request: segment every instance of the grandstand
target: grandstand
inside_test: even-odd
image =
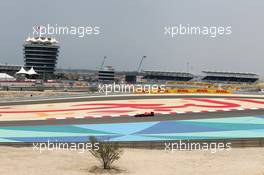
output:
[[[259,76],[257,74],[251,73],[232,72],[228,72],[210,71],[202,71],[204,75],[202,79],[202,81],[210,82],[221,83],[254,83],[259,80]]]
[[[156,71],[142,71],[143,79],[144,79],[148,81],[189,81],[193,79],[194,77],[194,75],[190,73],[182,72],[174,72]]]
[[[0,62],[0,73],[6,73],[12,76],[16,74],[16,71],[17,73],[20,69],[22,65],[15,65],[9,64],[5,63],[7,64],[1,64]]]

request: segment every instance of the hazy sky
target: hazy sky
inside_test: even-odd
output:
[[[190,63],[191,71],[196,73],[202,70],[236,71],[243,72],[253,72],[264,75],[264,61],[263,57],[264,49],[264,0],[156,0],[77,0],[73,1],[61,0],[0,0],[0,37],[2,41],[0,45],[0,63],[23,64],[23,56],[22,45],[27,36],[32,33],[32,26],[49,24],[61,26],[87,26],[92,25],[100,26],[100,35],[82,37],[62,35],[56,37],[59,41],[61,46],[59,58],[58,67],[69,68],[79,68],[96,69],[101,63],[104,56],[108,57],[106,64],[114,66],[117,70],[136,70],[142,56],[146,54],[147,58],[143,64],[143,69],[154,70],[186,71],[186,63]],[[164,26],[171,26],[181,24],[188,24],[192,26],[232,26],[232,35],[211,38],[206,36],[183,36],[170,38],[164,34]]]

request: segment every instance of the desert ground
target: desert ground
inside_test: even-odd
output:
[[[60,92],[46,91],[40,92],[42,91],[0,91],[0,96],[1,98],[10,99],[17,97],[32,97],[30,96],[39,97],[49,97],[62,95],[69,94],[65,92]]]
[[[33,151],[32,147],[26,147],[20,148],[1,146],[0,149],[0,174],[5,175],[74,175],[105,174],[130,174],[147,175],[179,175],[183,174],[202,175],[255,175],[264,175],[264,148],[234,148],[229,151],[223,151],[215,153],[214,154],[208,151],[183,151],[167,152],[163,150],[128,149],[125,149],[121,159],[114,164],[118,169],[108,172],[104,172],[96,167],[99,163],[89,152],[81,153],[74,151],[49,151],[47,150],[41,153],[35,150]]]

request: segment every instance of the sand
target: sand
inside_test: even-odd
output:
[[[247,175],[264,175],[264,148],[234,148],[230,151],[224,151],[213,154],[207,151],[177,151],[172,153],[161,150],[128,149],[124,149],[123,157],[114,165],[120,168],[119,174],[157,175],[186,175],[190,174],[195,175]],[[89,172],[90,169],[99,164],[89,153],[80,153],[73,151],[45,151],[41,153],[34,151],[31,147],[24,148],[4,147],[0,147],[0,174],[7,175],[83,175],[94,174]],[[107,175],[111,173],[103,173]]]
[[[64,92],[42,91],[44,92],[38,91],[0,91],[0,97],[2,98],[9,99],[13,99],[17,97],[31,97],[31,95],[34,97],[49,97],[63,95],[68,94]]]

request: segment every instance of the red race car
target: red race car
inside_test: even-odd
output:
[[[154,112],[144,112],[146,113],[138,114],[134,115],[134,117],[147,117],[154,116]]]

